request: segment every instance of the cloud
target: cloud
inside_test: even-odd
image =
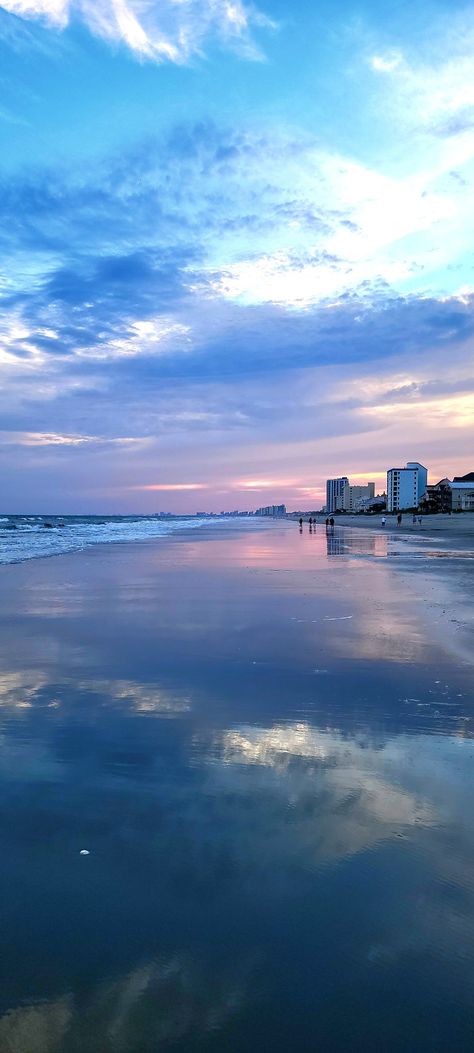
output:
[[[235,489],[244,490],[253,490],[258,491],[268,489],[273,490],[285,487],[285,488],[297,486],[299,481],[298,479],[274,479],[263,479],[241,480],[237,480],[233,485]]]
[[[403,60],[401,53],[388,53],[384,55],[375,55],[371,57],[370,64],[373,70],[384,73],[391,73],[400,66]]]
[[[1,9],[25,19],[39,20],[58,30],[63,30],[75,19],[84,22],[91,33],[111,44],[122,44],[140,59],[161,62],[185,63],[194,55],[200,55],[208,37],[214,37],[222,46],[229,47],[247,58],[256,59],[262,56],[252,36],[252,29],[273,26],[272,22],[255,8],[238,0],[188,0],[184,3],[176,3],[171,0],[2,0]]]
[[[179,349],[186,351],[190,350],[190,342],[189,337],[190,327],[165,316],[157,316],[153,318],[139,319],[119,325],[109,339],[101,339],[91,346],[91,344],[76,348],[76,355],[96,359],[115,359],[125,356],[167,354],[171,346],[174,353]]]
[[[338,303],[350,294],[365,300],[422,287],[424,294],[446,277],[446,266],[467,250],[472,223],[468,194],[442,172],[417,171],[397,178],[323,148],[312,137],[296,132],[239,132],[199,124],[177,127],[165,137],[103,163],[93,174],[78,172],[62,178],[45,172],[5,185],[1,204],[4,254],[9,263],[3,290],[4,305],[20,312],[24,305],[49,303],[43,329],[57,331],[54,315],[68,315],[69,344],[102,356],[136,353],[137,345],[165,349],[176,335],[184,351],[193,343],[186,320],[173,318],[171,312],[191,299],[204,303],[219,298],[246,305],[278,304],[285,308],[304,310],[313,305]],[[102,322],[91,341],[91,323],[99,311]]]
[[[0,200],[2,258],[0,344],[3,378],[0,405],[3,427],[18,436],[15,453],[27,472],[40,462],[66,493],[61,473],[67,450],[84,472],[81,485],[89,490],[92,458],[97,496],[106,489],[116,508],[152,499],[153,491],[142,488],[196,479],[207,485],[206,500],[212,501],[212,480],[235,495],[241,482],[266,480],[278,486],[281,499],[302,500],[298,487],[318,488],[323,469],[315,466],[315,446],[323,435],[335,441],[319,458],[342,457],[335,439],[351,437],[352,465],[357,472],[356,444],[376,435],[383,469],[383,435],[396,441],[396,416],[377,412],[377,395],[349,390],[365,363],[375,378],[389,376],[379,402],[441,398],[450,352],[462,366],[474,335],[474,299],[463,254],[471,236],[472,219],[468,189],[451,179],[446,186],[426,171],[392,175],[324,148],[311,135],[286,128],[229,129],[207,122],[177,124],[161,135],[74,171],[37,169],[4,180]],[[437,361],[441,390],[431,395],[409,385],[433,380],[421,365],[430,358]],[[327,380],[325,369],[345,368],[346,393]],[[175,491],[176,508],[193,507],[193,491]],[[417,369],[399,368],[408,380],[394,380],[396,359]],[[242,494],[252,495],[272,487],[242,487]],[[390,385],[407,389],[389,394]],[[156,463],[168,468],[157,476]]]
[[[154,492],[152,491],[190,491],[207,489],[207,485],[202,483],[165,483],[161,484],[149,484],[133,487],[131,489]]]
[[[78,172],[61,180],[44,172],[5,185],[1,203],[6,274],[3,289],[4,320],[0,348],[5,360],[38,364],[62,355],[116,361],[121,358],[163,356],[169,369],[172,358],[185,351],[190,371],[204,342],[211,356],[219,343],[230,351],[243,328],[266,327],[277,356],[279,344],[291,345],[291,362],[314,334],[318,355],[324,354],[321,330],[340,327],[342,317],[360,326],[360,310],[392,302],[395,291],[428,278],[443,253],[448,254],[457,237],[439,243],[440,223],[461,226],[461,216],[453,215],[453,196],[430,189],[429,177],[396,180],[323,150],[309,137],[228,132],[206,125],[179,127],[162,140],[104,163],[93,175]],[[334,312],[334,322],[321,313],[297,322],[289,317],[287,309],[303,311],[321,306]],[[258,344],[241,341],[240,355],[258,362]],[[262,311],[266,305],[284,308],[285,313]],[[256,306],[262,313],[238,311],[238,307]],[[351,333],[352,347],[359,345],[358,331]],[[406,242],[415,237],[421,238],[417,249]],[[464,240],[470,227],[462,215]]]
[[[143,445],[147,440],[136,437],[118,437],[110,438],[86,435],[65,435],[53,433],[6,431],[0,431],[0,445],[34,447],[52,446],[63,447],[76,447],[86,445],[101,445],[105,444],[124,445]]]
[[[405,398],[378,406],[365,406],[361,412],[377,418],[381,421],[393,419],[401,424],[410,420],[417,420],[422,415],[425,427],[429,425],[443,427],[448,424],[452,427],[465,429],[465,433],[473,428],[474,416],[474,390],[470,393],[456,396],[442,395],[435,399],[427,399],[422,396],[411,402],[407,402]]]
[[[385,96],[381,86],[377,105],[384,105],[399,129],[403,129],[404,142],[409,128],[425,129],[443,136],[456,136],[472,129],[472,109],[474,105],[474,89],[472,77],[472,52],[474,44],[474,20],[472,9],[466,8],[457,12],[450,12],[448,16],[441,14],[432,22],[421,40],[417,35],[407,38],[403,51],[396,47],[382,49],[368,54],[368,64],[375,73],[386,77]]]

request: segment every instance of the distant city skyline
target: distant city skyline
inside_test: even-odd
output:
[[[1,105],[0,110],[1,238],[0,293],[0,509],[5,512],[112,513],[233,509],[284,503],[289,508],[322,507],[326,478],[347,474],[355,485],[370,480],[383,489],[386,468],[416,458],[429,466],[432,481],[471,471],[474,446],[474,283],[472,277],[474,146],[471,87],[474,10],[458,0],[425,0],[381,6],[379,1],[233,0],[146,1],[0,0]]]

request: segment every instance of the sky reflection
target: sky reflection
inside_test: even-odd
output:
[[[17,1053],[154,1053],[157,1046],[197,1053],[262,1049],[262,1037],[278,1053],[310,1047],[316,1027],[325,1051],[343,1053],[349,1027],[356,1053],[377,1048],[381,1016],[390,1031],[394,1051],[406,1052],[412,1006],[419,1022],[419,1050],[429,1050],[434,1020],[442,1048],[467,1049],[474,977],[474,820],[470,804],[474,742],[472,735],[472,665],[458,661],[447,635],[431,645],[419,593],[407,594],[405,576],[362,540],[335,560],[328,557],[324,530],[316,538],[279,528],[256,537],[245,534],[122,547],[4,569],[0,643],[0,831],[4,848],[0,887],[3,958],[0,964],[0,1049]],[[37,597],[51,596],[47,619]]]

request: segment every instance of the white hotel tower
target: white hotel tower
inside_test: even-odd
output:
[[[339,510],[344,510],[346,506],[346,495],[349,485],[349,481],[348,477],[337,477],[339,478],[328,479],[326,483],[326,509],[328,514]]]
[[[387,512],[396,512],[411,508],[417,508],[420,500],[426,492],[427,486],[427,469],[418,462],[408,462],[404,468],[393,468],[387,471]]]

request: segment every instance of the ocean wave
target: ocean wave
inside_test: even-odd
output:
[[[122,543],[162,537],[173,533],[219,522],[219,518],[181,517],[172,518],[144,517],[86,517],[10,516],[0,518],[0,564],[9,564],[82,550],[97,544]]]

